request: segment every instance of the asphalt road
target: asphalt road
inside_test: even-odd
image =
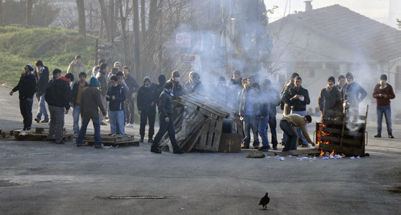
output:
[[[252,150],[245,150],[239,153],[192,153],[177,155],[170,153],[154,154],[149,152],[150,143],[141,143],[139,147],[95,149],[90,147],[76,148],[72,141],[64,145],[58,145],[47,142],[0,140],[0,214],[53,214],[57,215],[86,214],[248,214],[303,214],[307,215],[324,214],[401,214],[401,191],[401,125],[394,125],[394,139],[383,138],[375,140],[375,122],[368,122],[369,137],[366,151],[371,156],[353,160],[349,158],[323,160],[322,158],[302,160],[298,157],[286,157],[281,161],[273,156],[272,152],[266,153],[267,157],[262,159],[249,159],[244,157]],[[9,89],[0,87],[0,98],[1,106],[0,129],[9,130],[23,127],[18,105],[18,93],[12,97],[8,96]],[[262,210],[258,203],[267,191],[271,200],[266,210]],[[66,117],[66,129],[72,131],[72,117],[69,113]],[[138,135],[138,124],[132,129],[128,129],[126,133]],[[102,132],[109,133],[109,127],[102,125]],[[33,112],[35,116],[37,104],[35,100]],[[311,135],[314,128],[312,124],[309,130]]]

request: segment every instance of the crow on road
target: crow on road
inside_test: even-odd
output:
[[[268,209],[267,208],[267,205],[270,201],[270,197],[269,199],[268,194],[267,192],[264,197],[261,198],[259,205],[262,205],[264,210]]]

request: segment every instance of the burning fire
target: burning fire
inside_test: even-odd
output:
[[[326,154],[325,153],[322,149],[321,152],[319,156],[322,157]]]
[[[335,155],[335,151],[333,150],[330,154],[330,156],[334,156]]]
[[[321,130],[323,126],[324,127],[326,127],[328,126],[324,124],[320,124],[319,126],[319,130],[317,132],[317,143],[315,143],[319,146],[321,143],[325,144],[329,144],[329,141],[322,141],[321,139],[321,135],[324,136],[328,136],[332,134],[331,132],[325,132]]]

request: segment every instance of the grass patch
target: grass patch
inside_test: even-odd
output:
[[[14,85],[18,82],[19,78],[24,66],[28,64],[34,65],[34,61],[40,59],[45,65],[49,67],[50,73],[56,68],[62,69],[64,75],[70,62],[72,61],[75,55],[80,54],[82,58],[83,63],[87,65],[89,71],[95,63],[95,49],[96,37],[88,35],[85,37],[80,36],[76,30],[70,30],[58,28],[28,28],[7,26],[5,27],[0,27],[0,83],[4,83]]]

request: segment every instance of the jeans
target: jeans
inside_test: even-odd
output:
[[[302,145],[308,145],[308,142],[304,136],[302,132],[301,128],[297,127],[296,130],[298,134],[298,136],[302,141]],[[297,114],[303,116],[305,116],[307,113],[306,109],[305,111],[291,111],[291,114]],[[305,125],[306,131],[308,131],[307,129],[307,125],[306,127]]]
[[[175,135],[174,123],[173,118],[169,116],[169,122],[165,122],[165,116],[163,116],[159,115],[160,119],[160,123],[159,130],[155,137],[154,141],[152,145],[152,148],[157,148],[161,139],[162,139],[165,133],[168,132],[169,138],[174,149],[179,148],[179,147],[176,140]]]
[[[64,112],[65,108],[63,107],[58,107],[49,105],[50,118],[50,122],[49,133],[48,138],[53,138],[54,135],[54,137],[57,143],[63,142],[62,141],[63,132],[64,122]]]
[[[269,150],[270,148],[269,143],[267,135],[267,126],[269,118],[267,115],[264,119],[259,119],[258,126],[258,132],[262,140],[262,146],[267,147]]]
[[[283,150],[284,151],[295,150],[297,149],[297,145],[296,143],[298,136],[297,138],[297,133],[294,127],[289,123],[285,120],[281,120],[280,123],[280,127],[287,136],[288,137],[286,143],[285,141],[285,146]]]
[[[42,114],[44,115],[44,119],[47,120],[49,119],[48,113],[45,105],[45,95],[44,93],[41,95],[40,96],[36,95],[38,102],[38,110],[37,117],[35,117],[39,120],[41,120]]]
[[[259,146],[258,133],[258,121],[259,121],[256,116],[252,115],[244,115],[245,133],[245,137],[243,140],[244,147],[245,146],[249,146],[250,142],[250,130],[252,129],[254,139],[253,146],[257,147]]]
[[[276,115],[269,114],[268,124],[270,128],[271,136],[271,140],[273,147],[277,147],[278,142],[277,139],[277,135],[276,128],[277,126]]]
[[[73,109],[73,129],[74,133],[79,133],[80,129],[79,131],[79,121],[80,111],[80,107],[79,105],[75,105]]]
[[[124,119],[124,112],[123,110],[119,110],[117,111],[109,111],[109,121],[112,135],[113,134],[125,134]]]
[[[94,133],[95,145],[99,146],[102,143],[100,131],[100,122],[99,118],[92,118],[93,125],[94,129]],[[76,141],[78,144],[82,144],[83,142],[83,140],[86,134],[88,124],[91,119],[84,119],[83,117],[81,127],[78,138]]]
[[[32,98],[29,102],[27,99],[20,99],[20,103],[19,103],[21,115],[23,116],[23,119],[24,129],[27,128],[31,128],[32,122],[32,108],[33,100]]]
[[[386,119],[387,131],[389,134],[392,133],[391,115],[391,107],[390,105],[388,106],[377,106],[377,128],[378,134],[381,134],[382,130],[382,125],[383,113]]]
[[[155,118],[156,114],[155,110],[143,110],[141,111],[140,122],[140,134],[141,138],[143,138],[145,134],[145,128],[147,124],[147,121],[149,121],[149,129],[148,138],[151,139],[152,139],[154,134],[154,130]]]

